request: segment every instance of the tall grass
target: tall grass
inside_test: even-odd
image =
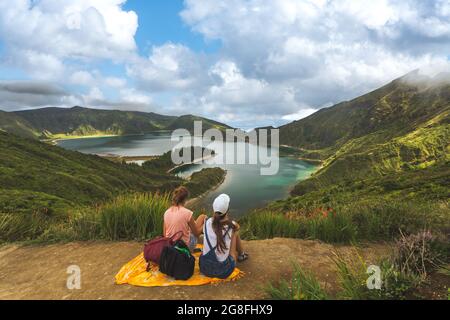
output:
[[[267,238],[280,237],[297,238],[300,234],[301,225],[295,220],[287,219],[282,215],[277,212],[263,211],[251,215],[243,219],[244,227],[241,233],[247,238]]]
[[[162,234],[164,212],[169,208],[171,203],[169,194],[160,194],[138,193],[139,194],[123,195],[96,207],[89,207],[76,210],[65,217],[51,217],[42,213],[26,214],[0,214],[0,240],[5,242],[18,241],[48,242],[103,239],[108,240],[143,240]]]
[[[153,237],[157,235],[162,235],[163,229],[163,214],[170,206],[170,199],[169,195],[149,194],[137,194],[130,196],[120,196],[114,200],[98,208],[99,224],[100,232],[104,238],[110,240],[145,239]]]
[[[42,235],[47,230],[49,226],[55,219],[42,213],[37,212],[32,214],[18,213],[20,214],[0,213],[0,241],[10,242],[17,241],[34,239]]]
[[[318,239],[328,242],[352,242],[356,237],[356,229],[348,215],[344,215],[332,214],[324,216],[322,215],[306,216],[302,214],[291,213],[285,214],[280,212],[266,211],[257,211],[242,219],[243,229],[243,237],[247,238],[260,239],[279,237],[313,239]]]
[[[399,237],[401,231],[407,234],[415,233],[426,228],[433,230],[443,231],[448,230],[450,221],[449,216],[450,211],[448,205],[436,205],[396,201],[356,203],[352,205],[337,205],[332,209],[326,209],[318,207],[309,209],[302,208],[295,211],[283,212],[279,208],[272,211],[268,209],[253,212],[242,219],[243,235],[247,238],[263,239],[277,237],[286,237],[312,239],[316,239],[332,243],[350,243],[361,240],[367,241],[386,240],[391,240]]]
[[[304,218],[303,222],[305,226],[305,234],[306,238],[319,239],[326,242],[338,243],[345,242],[354,242],[357,236],[357,231],[355,226],[351,220],[351,216],[345,213],[337,214],[333,212],[325,216],[317,216],[310,218]]]
[[[341,208],[346,212],[352,216],[352,221],[356,226],[358,230],[358,237],[370,240],[383,240],[397,238],[400,234],[400,230],[406,234],[411,234],[416,233],[424,229],[441,230],[448,228],[450,221],[449,216],[450,210],[447,204],[443,203],[442,204],[417,202],[399,201],[383,201],[385,202],[367,203],[361,203],[353,205],[348,205]]]
[[[277,284],[269,284],[266,289],[266,291],[271,299],[276,300],[325,300],[329,298],[319,282],[313,274],[304,270],[298,265],[294,265],[294,272],[290,281],[283,279]]]
[[[342,255],[335,253],[333,260],[336,266],[338,273],[338,281],[341,287],[340,298],[356,300],[365,300],[369,298],[370,291],[368,291],[366,282],[368,277],[367,272],[367,265],[360,255],[356,252],[351,262],[347,261]]]
[[[123,195],[118,197],[102,205],[95,208],[86,209],[75,213],[70,223],[71,227],[74,231],[75,237],[79,240],[101,239],[112,240],[142,240],[154,237],[163,233],[163,216],[165,211],[169,208],[171,203],[169,194],[160,194],[138,193],[139,194]]]
[[[80,241],[92,240],[102,238],[102,230],[99,216],[98,209],[94,208],[86,208],[74,212],[69,222],[70,229],[73,230],[73,234],[74,240],[82,240]]]

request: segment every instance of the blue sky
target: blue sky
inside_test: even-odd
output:
[[[216,52],[220,47],[220,41],[205,41],[201,34],[192,32],[189,26],[183,22],[179,14],[184,9],[183,0],[176,0],[164,1],[158,0],[154,1],[130,0],[125,3],[124,10],[132,10],[139,13],[139,26],[135,38],[138,45],[140,53],[144,55],[149,54],[152,46],[159,46],[169,42],[179,43],[188,47],[197,52]]]
[[[8,111],[52,106],[65,107],[80,105],[93,108],[150,111],[171,115],[196,114],[244,128],[268,125],[278,125],[307,116],[321,108],[361,95],[420,67],[421,72],[430,76],[443,71],[449,71],[450,37],[450,0],[444,0],[281,0],[151,0],[67,0],[63,1],[45,0],[0,0],[0,109]]]

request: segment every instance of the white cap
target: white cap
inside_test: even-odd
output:
[[[217,213],[225,214],[227,213],[229,208],[230,198],[227,194],[222,194],[216,198],[213,203],[213,208],[214,212],[219,212]]]

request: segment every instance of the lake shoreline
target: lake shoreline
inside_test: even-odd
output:
[[[49,143],[53,145],[58,145],[58,142],[63,141],[75,140],[82,139],[88,139],[101,138],[118,137],[123,135],[90,135],[88,136],[69,136],[62,138],[56,138],[44,139],[40,139],[41,142]]]
[[[146,134],[159,133],[165,132],[169,132],[171,131],[163,130],[158,130],[160,131],[155,131],[143,133],[127,134],[101,134],[97,135],[73,136],[68,135],[63,137],[58,137],[46,139],[40,139],[41,142],[46,142],[55,145],[60,141],[76,140],[83,139],[107,138],[116,137],[124,137],[141,136],[145,136]]]
[[[187,184],[191,175],[206,168],[218,167],[227,170],[226,178],[217,183],[222,178],[218,176],[208,182],[207,176],[202,178],[202,185],[191,185],[197,191],[192,193],[193,197],[201,193],[206,192],[188,204],[197,208],[208,207],[211,200],[220,193],[227,193],[233,199],[232,206],[233,213],[236,217],[241,216],[257,208],[264,207],[269,203],[287,198],[292,190],[298,182],[310,178],[320,167],[316,161],[304,161],[310,159],[298,159],[303,155],[296,152],[290,155],[280,152],[279,163],[279,170],[275,174],[267,176],[261,174],[262,164],[250,165],[228,165],[214,164],[214,160],[208,161],[203,157],[189,164],[175,165],[170,161],[170,155],[162,162],[160,168],[156,162],[155,166],[165,173],[168,171],[172,174],[185,179]],[[118,137],[105,139],[92,142],[83,139],[78,142],[67,144],[71,150],[80,150],[90,154],[95,154],[115,162],[125,163],[132,162],[139,164],[154,159],[158,162],[156,154],[162,155],[173,148],[170,136],[150,135],[140,138],[126,138]],[[221,152],[225,153],[228,146],[218,145],[217,156],[221,157]],[[65,148],[66,144],[61,142],[60,146]],[[144,156],[148,155],[153,153],[153,156]],[[148,168],[154,168],[150,164]],[[209,158],[209,153],[205,156]]]
[[[171,168],[167,171],[167,173],[172,174],[173,174],[174,171],[184,168],[184,167],[196,164],[202,163],[207,160],[211,159],[215,157],[215,155],[210,155],[206,157],[202,157],[198,159],[194,159],[192,162],[188,163],[183,163],[179,165],[177,165]]]

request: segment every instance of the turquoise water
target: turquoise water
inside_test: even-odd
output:
[[[181,170],[177,174],[183,177],[188,177],[193,173],[207,167],[221,167],[227,171],[227,175],[223,184],[203,197],[196,203],[195,207],[210,210],[212,202],[216,196],[222,193],[227,193],[231,198],[231,204],[230,211],[233,216],[239,217],[252,210],[263,206],[269,202],[287,197],[291,188],[299,181],[307,178],[316,170],[316,166],[293,158],[279,157],[279,169],[277,175],[265,176],[260,174],[261,165],[236,164],[228,165],[204,164],[192,165]],[[58,145],[64,148],[92,154],[115,154],[126,156],[160,155],[172,149],[176,143],[171,141],[170,133],[156,133],[139,136],[126,136],[67,140],[59,141]],[[220,143],[215,143],[206,147],[214,150],[219,158],[225,154],[226,146]],[[254,151],[255,146],[248,146],[245,152]]]

